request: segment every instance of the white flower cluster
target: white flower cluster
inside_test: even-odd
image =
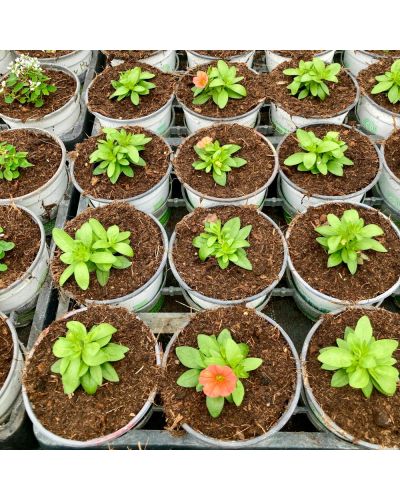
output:
[[[6,86],[6,80],[4,80],[1,82],[0,93],[1,95],[4,91]]]
[[[8,66],[8,70],[12,73],[19,77],[27,72],[31,70],[41,72],[43,71],[37,58],[31,57],[27,55],[21,55],[13,62]]]

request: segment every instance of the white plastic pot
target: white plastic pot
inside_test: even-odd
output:
[[[42,224],[38,217],[30,210],[24,207],[18,207],[29,215],[39,227],[41,236],[40,248],[32,264],[25,272],[22,277],[4,289],[0,289],[0,309],[3,313],[8,314],[14,311],[17,314],[24,312],[34,307],[41,287],[47,276],[48,268],[49,256],[45,238],[45,232]]]
[[[233,449],[251,447],[269,438],[285,426],[292,415],[297,405],[300,396],[301,388],[301,378],[299,357],[292,341],[288,335],[279,324],[269,317],[258,311],[257,312],[258,315],[278,330],[287,343],[290,349],[296,365],[296,387],[291,399],[284,412],[275,424],[266,432],[254,438],[242,440],[222,440],[210,437],[194,429],[186,423],[182,423],[182,428],[189,434],[197,439],[214,447]],[[162,362],[162,367],[166,369],[168,357],[176,342],[179,337],[180,332],[176,332],[171,339],[168,344],[165,351]]]
[[[343,65],[356,77],[360,71],[377,62],[383,57],[380,55],[363,50],[345,50],[343,56]]]
[[[378,185],[381,194],[385,203],[391,207],[392,207],[398,212],[400,212],[400,180],[389,168],[385,159],[384,153],[385,149],[383,144],[382,148],[383,168],[382,174],[379,180]]]
[[[153,66],[165,72],[172,72],[176,70],[177,64],[177,56],[175,50],[159,50],[150,56],[139,60],[140,61]],[[126,61],[122,59],[115,58],[110,61],[111,66],[114,67],[120,65]]]
[[[295,212],[305,212],[308,207],[317,205],[331,201],[339,201],[353,203],[353,202],[358,203],[362,201],[366,194],[378,181],[382,172],[382,165],[381,156],[377,147],[372,141],[370,141],[376,151],[377,156],[379,159],[379,167],[375,178],[365,187],[357,192],[339,196],[333,196],[319,195],[315,194],[311,196],[307,196],[307,191],[294,183],[281,169],[279,173],[281,182],[280,187],[282,195],[286,203],[293,208]],[[278,157],[281,146],[290,134],[287,134],[280,143],[277,149]],[[326,122],[320,122],[318,125],[326,124]],[[359,133],[368,138],[364,133],[360,132]],[[343,126],[350,129],[351,127],[344,125]]]
[[[400,275],[394,285],[383,293],[375,297],[358,301],[354,303],[336,298],[323,293],[315,289],[306,282],[300,275],[295,268],[291,259],[289,251],[288,262],[288,267],[290,271],[295,291],[306,304],[310,306],[313,318],[319,315],[339,310],[344,307],[348,307],[353,305],[366,306],[379,306],[384,299],[392,294],[400,285]],[[383,214],[381,214],[389,223],[400,239],[400,230],[391,220]],[[361,203],[353,203],[354,207],[374,211],[378,210]],[[291,230],[292,229],[290,225],[286,234],[286,240],[289,241]],[[330,205],[338,202],[323,203],[327,206],[327,213]]]
[[[358,103],[356,112],[358,120],[364,130],[381,138],[387,138],[395,129],[400,128],[400,115],[392,112],[386,109],[375,102],[369,96],[362,94]]]
[[[51,69],[64,72],[74,78],[76,85],[76,89],[74,94],[67,103],[60,108],[50,113],[39,119],[29,119],[25,121],[0,114],[0,116],[10,128],[38,128],[46,130],[60,136],[65,134],[72,129],[80,114],[80,84],[77,76],[69,70],[63,67],[54,65],[42,64],[42,68],[47,69]],[[3,79],[7,77],[6,74]]]
[[[277,52],[269,50],[265,50],[266,61],[266,65],[269,72],[276,68],[280,64],[290,60],[290,58],[282,56]],[[317,57],[324,61],[327,65],[328,64],[332,63],[335,52],[335,50],[327,50],[317,54],[313,57]]]
[[[21,373],[23,366],[23,356],[19,346],[19,342],[17,334],[13,324],[4,314],[0,312],[0,318],[5,321],[13,341],[13,355],[10,370],[4,383],[0,388],[0,425],[6,421],[18,396],[19,396],[21,389]]]
[[[0,199],[0,205],[8,204],[12,202],[29,209],[45,223],[50,219],[54,218],[57,212],[59,204],[64,196],[68,183],[68,176],[66,166],[66,150],[63,142],[54,134],[44,130],[35,128],[27,128],[28,131],[50,137],[53,140],[58,144],[62,152],[62,156],[59,167],[51,179],[34,191],[12,199]],[[34,168],[26,170],[27,175],[34,175]],[[52,207],[50,210],[46,207]]]
[[[281,269],[278,276],[271,285],[262,291],[255,295],[241,299],[231,300],[224,300],[208,297],[190,288],[180,276],[175,266],[173,258],[173,250],[175,243],[176,235],[176,231],[171,235],[168,256],[170,268],[176,280],[185,293],[198,309],[206,310],[209,309],[216,309],[220,307],[226,307],[234,305],[241,304],[251,308],[259,308],[264,307],[271,295],[273,289],[276,287],[283,275],[287,264],[288,252],[286,241],[281,231],[275,222],[262,212],[259,212],[260,216],[264,217],[274,228],[280,236],[282,241],[284,257]]]
[[[50,53],[48,57],[43,57],[39,58],[39,62],[43,65],[43,64],[60,66],[66,68],[79,77],[83,76],[86,72],[89,66],[91,60],[92,54],[92,50],[76,50],[61,56],[52,57]],[[22,51],[15,52],[15,56],[18,57]]]
[[[192,68],[199,65],[206,64],[211,64],[221,58],[206,55],[198,53],[194,51],[186,50],[188,64],[188,68]],[[252,50],[239,55],[234,56],[226,59],[231,63],[245,63],[250,69],[254,58],[255,50]]]
[[[13,61],[13,59],[11,51],[5,50],[0,50],[0,75],[7,73],[9,64]]]
[[[72,448],[77,449],[92,448],[96,448],[115,440],[134,428],[139,428],[151,410],[154,400],[156,394],[156,390],[152,392],[146,402],[141,409],[132,419],[128,424],[112,433],[104,436],[86,441],[80,441],[63,438],[47,430],[36,416],[24,386],[22,386],[22,395],[25,408],[30,419],[33,424],[35,433],[43,436],[48,443],[53,447],[60,448]],[[154,337],[155,346],[156,362],[157,366],[161,366],[161,353],[159,345]],[[86,308],[82,308],[68,313],[63,318],[69,318],[86,310]],[[46,329],[40,335],[35,344],[39,343],[46,336]],[[28,355],[26,361],[28,364],[34,353],[34,347]]]

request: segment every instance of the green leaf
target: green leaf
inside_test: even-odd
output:
[[[206,405],[208,410],[210,414],[213,418],[217,418],[221,413],[223,409],[224,405],[224,398],[222,397],[213,398],[209,397],[206,397]]]
[[[103,378],[108,381],[113,382],[119,382],[119,377],[116,371],[112,365],[108,362],[101,364],[102,376]]]
[[[197,369],[190,369],[186,371],[178,378],[176,383],[180,386],[188,388],[195,387],[198,385],[199,375],[201,370]]]
[[[179,360],[182,364],[188,368],[192,368],[199,369],[205,368],[205,364],[202,358],[199,350],[192,347],[182,346],[178,346],[175,350],[177,356]]]
[[[236,386],[234,391],[233,391],[231,395],[234,402],[236,406],[240,406],[242,404],[245,392],[244,386],[240,380],[237,380]]]
[[[225,355],[228,362],[231,367],[235,367],[239,362],[243,360],[243,356],[241,350],[236,342],[230,338],[226,339],[226,340],[224,344],[225,350]]]
[[[339,370],[333,374],[331,381],[331,386],[334,387],[339,388],[344,386],[348,384],[349,383],[349,379],[347,373],[345,369],[341,369]]]
[[[252,371],[260,367],[263,362],[263,360],[259,358],[245,358],[241,363],[241,364],[245,370],[246,371]]]
[[[86,374],[81,377],[80,382],[84,390],[87,394],[92,395],[97,391],[98,385],[91,375],[90,371],[89,370]]]
[[[344,349],[337,347],[329,347],[320,352],[318,359],[321,363],[325,363],[331,366],[339,368],[344,368],[348,367],[352,364],[353,360],[352,354],[348,351]]]

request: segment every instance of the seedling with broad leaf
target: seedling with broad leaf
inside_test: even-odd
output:
[[[371,94],[385,93],[389,101],[393,104],[397,104],[400,100],[400,59],[397,60],[392,63],[390,70],[381,75],[376,76],[375,78],[379,83],[376,84],[371,91]]]
[[[12,181],[20,177],[19,168],[27,168],[33,165],[27,160],[28,152],[21,152],[16,150],[15,146],[12,145],[6,142],[0,142],[0,180]]]
[[[5,257],[5,253],[11,250],[15,247],[15,243],[7,241],[4,237],[4,230],[1,226],[0,228],[0,272],[4,272],[9,268],[6,264],[1,262],[1,260]]]
[[[157,86],[153,83],[148,81],[155,77],[155,74],[143,70],[139,67],[133,67],[135,68],[119,73],[119,79],[111,81],[111,85],[116,89],[109,97],[110,99],[117,98],[117,101],[120,101],[129,96],[132,104],[136,106],[139,105],[140,97],[147,95]]]

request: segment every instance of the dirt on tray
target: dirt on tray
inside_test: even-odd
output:
[[[133,63],[133,61],[127,61],[115,67],[108,67],[101,72],[94,80],[89,89],[88,96],[88,106],[89,110],[114,119],[133,119],[143,117],[151,114],[163,107],[169,100],[174,92],[175,76],[169,73],[165,73],[154,67],[141,62]],[[111,99],[109,98],[115,90],[110,81],[119,80],[120,73],[134,68],[135,66],[139,66],[143,70],[150,72],[156,76],[150,80],[156,87],[151,89],[148,95],[140,96],[139,104],[135,106],[128,97],[120,101],[115,98]]]
[[[122,297],[135,291],[149,281],[161,264],[164,248],[161,232],[157,224],[146,214],[137,210],[127,203],[115,202],[104,207],[87,209],[66,224],[63,229],[73,237],[82,224],[91,218],[95,218],[107,228],[118,224],[120,231],[131,231],[130,244],[134,251],[131,267],[124,269],[112,269],[108,283],[103,287],[98,283],[95,273],[90,273],[90,285],[86,291],[80,289],[76,283],[73,276],[63,285],[62,290],[78,302],[83,303],[87,300],[107,300]],[[58,284],[60,276],[67,266],[60,261],[61,251],[57,248],[51,263],[51,270],[54,281]]]
[[[50,59],[57,58],[76,52],[76,50],[55,50],[50,52],[45,50],[16,50],[17,54],[21,55],[22,54],[27,55],[31,57],[35,57],[39,59]]]
[[[182,280],[192,289],[208,297],[224,300],[235,300],[247,298],[257,294],[269,287],[278,277],[283,265],[284,249],[280,235],[273,225],[260,214],[254,206],[224,206],[209,209],[199,208],[181,220],[176,226],[176,238],[173,250],[173,258],[175,266]],[[248,239],[250,247],[246,248],[247,256],[253,267],[252,271],[246,270],[231,263],[226,269],[221,269],[213,256],[202,262],[198,256],[198,250],[192,244],[193,238],[203,233],[205,220],[216,216],[224,223],[234,217],[240,217],[242,227],[251,224],[252,229]]]
[[[282,74],[284,69],[298,67],[299,59],[292,59],[292,60],[284,62],[279,65],[270,73],[263,75],[267,101],[270,100],[291,115],[301,116],[309,118],[314,117],[322,118],[331,117],[341,113],[345,111],[354,104],[357,95],[357,91],[352,79],[343,68],[338,75],[338,83],[326,82],[331,94],[323,101],[317,98],[311,96],[301,99],[291,95],[287,87],[293,80],[294,77]]]
[[[6,142],[14,146],[18,152],[28,152],[27,159],[33,166],[19,169],[20,176],[16,179],[9,181],[2,179],[0,181],[0,199],[13,198],[19,197],[33,192],[48,182],[54,176],[60,165],[62,157],[62,150],[59,144],[47,134],[36,131],[24,129],[13,129],[0,132],[0,142]]]
[[[101,50],[106,56],[109,63],[114,59],[120,59],[125,61],[128,60],[140,60],[145,59],[159,52],[158,50]]]
[[[229,99],[225,108],[221,109],[210,99],[205,104],[199,105],[193,104],[193,94],[192,89],[193,85],[193,77],[196,76],[197,71],[207,71],[209,66],[215,66],[216,62],[209,64],[200,65],[188,70],[180,79],[176,86],[176,96],[187,108],[206,117],[221,118],[234,117],[242,115],[257,107],[265,98],[265,94],[261,77],[250,69],[243,63],[235,63],[234,65],[237,69],[237,76],[242,76],[245,78],[238,83],[242,85],[247,89],[247,96],[241,99]]]
[[[384,231],[383,235],[374,239],[382,243],[389,252],[381,253],[370,250],[363,252],[370,258],[359,266],[355,275],[351,275],[345,263],[331,268],[327,267],[328,254],[325,250],[315,239],[320,235],[315,231],[316,227],[326,223],[326,217],[330,212],[341,218],[344,211],[353,208],[354,205],[347,203],[336,203],[311,208],[294,219],[289,227],[291,231],[288,241],[290,256],[294,267],[301,277],[314,289],[335,298],[352,302],[374,298],[388,290],[396,283],[400,276],[400,240],[388,221],[379,211],[356,207],[357,211],[367,224],[378,224]]]
[[[129,423],[140,410],[156,387],[158,370],[156,366],[155,339],[149,328],[132,313],[121,307],[89,306],[87,311],[81,312],[68,319],[60,319],[54,322],[42,333],[34,347],[33,355],[27,361],[24,376],[24,382],[28,396],[36,416],[46,429],[62,438],[84,441],[101,437],[117,431]],[[52,347],[56,339],[66,334],[66,323],[71,320],[82,322],[88,330],[95,325],[105,322],[112,324],[118,330],[113,335],[111,342],[124,345],[129,348],[123,360],[112,363],[120,379],[119,383],[104,382],[94,395],[87,395],[80,386],[72,396],[65,395],[60,375],[51,373],[51,366],[57,359],[52,353]]]
[[[40,249],[41,235],[39,227],[29,215],[15,205],[0,205],[0,225],[3,229],[3,239],[14,243],[15,247],[11,250],[6,252],[2,262],[9,267],[5,272],[0,272],[0,290],[6,288],[23,276],[35,259]]]
[[[13,353],[14,349],[13,340],[9,329],[5,321],[0,317],[0,391],[3,386],[7,378],[10,371],[13,357]]]
[[[240,440],[253,438],[269,431],[277,422],[286,410],[294,395],[296,384],[296,365],[290,348],[278,329],[263,319],[252,309],[238,306],[197,313],[180,334],[174,347],[170,352],[161,387],[162,398],[167,419],[167,430],[176,431],[177,425],[187,424],[195,430],[216,439],[227,440]],[[206,399],[203,392],[198,392],[193,388],[184,388],[177,385],[176,380],[187,369],[179,361],[174,350],[178,345],[197,347],[197,337],[198,333],[217,334],[224,328],[228,328],[236,342],[244,342],[250,347],[249,356],[262,358],[263,362],[259,368],[251,373],[249,379],[242,379],[245,389],[245,395],[242,405],[238,407],[225,401],[223,410],[218,418],[211,417],[206,407]]]
[[[390,102],[387,96],[387,92],[383,92],[378,94],[371,94],[371,91],[378,82],[375,78],[376,76],[381,75],[390,70],[391,66],[396,59],[391,58],[384,58],[371,65],[359,72],[357,79],[362,93],[367,96],[380,106],[393,113],[400,114],[400,102],[393,104]]]
[[[333,372],[321,369],[321,364],[318,360],[319,350],[324,347],[336,345],[336,338],[344,338],[344,331],[347,325],[354,328],[359,318],[365,314],[369,317],[374,330],[373,335],[378,339],[393,339],[400,340],[400,315],[381,309],[371,309],[367,311],[360,308],[346,310],[338,315],[327,315],[323,317],[323,321],[311,340],[308,352],[306,366],[309,382],[315,398],[327,415],[341,428],[352,435],[357,440],[362,440],[385,447],[400,447],[400,389],[391,397],[385,396],[375,389],[369,400],[364,396],[361,390],[353,389],[348,385],[341,388],[331,388],[331,379]],[[396,350],[394,356],[397,360],[397,368],[399,368],[400,350]]]
[[[195,53],[211,57],[219,58],[223,59],[227,59],[244,54],[245,54],[251,51],[248,50],[193,50]]]
[[[96,165],[89,162],[90,154],[97,149],[97,141],[106,137],[104,133],[90,137],[81,143],[77,144],[74,153],[70,156],[74,156],[74,175],[78,183],[84,191],[84,194],[98,199],[121,200],[130,198],[146,192],[161,181],[168,171],[171,153],[169,147],[163,139],[150,131],[141,127],[122,127],[127,131],[134,134],[144,134],[152,139],[139,154],[146,163],[146,167],[131,165],[134,170],[134,177],[131,178],[121,174],[117,182],[113,185],[106,174],[98,175],[94,176],[92,173]]]
[[[384,143],[384,153],[386,162],[391,171],[400,179],[400,130],[395,130],[391,135]]]
[[[235,198],[250,194],[265,185],[272,174],[275,166],[274,152],[265,141],[263,136],[253,129],[236,124],[220,124],[211,127],[203,128],[188,138],[179,148],[174,159],[175,173],[181,181],[187,184],[192,188],[203,194],[220,198]],[[225,186],[221,186],[215,183],[211,172],[207,173],[203,170],[195,170],[192,164],[199,158],[193,147],[204,137],[210,137],[213,141],[218,140],[221,145],[236,144],[242,148],[232,156],[246,159],[247,164],[239,168],[232,168],[231,172],[227,172],[227,181]]]
[[[273,52],[283,57],[300,59],[307,60],[308,60],[321,53],[326,52],[323,50],[274,50],[271,52]]]
[[[328,196],[341,196],[354,193],[368,186],[376,177],[379,167],[379,157],[373,144],[366,136],[360,133],[355,128],[350,129],[340,125],[315,125],[304,128],[305,130],[314,132],[317,137],[322,138],[330,131],[336,131],[340,133],[340,139],[347,143],[348,149],[344,154],[353,161],[354,165],[343,167],[344,175],[340,177],[329,173],[325,175],[298,171],[296,166],[284,166],[284,160],[294,153],[303,151],[299,144],[295,133],[290,134],[280,146],[279,153],[280,168],[287,177],[298,186],[306,191],[308,195],[318,194]]]
[[[44,73],[52,79],[48,83],[56,86],[57,90],[44,97],[44,105],[38,109],[32,103],[22,104],[16,101],[10,104],[5,103],[3,96],[7,94],[7,90],[0,99],[0,113],[14,119],[20,119],[23,121],[40,119],[64,106],[73,96],[77,89],[77,84],[74,78],[65,72],[51,69],[45,69]]]

